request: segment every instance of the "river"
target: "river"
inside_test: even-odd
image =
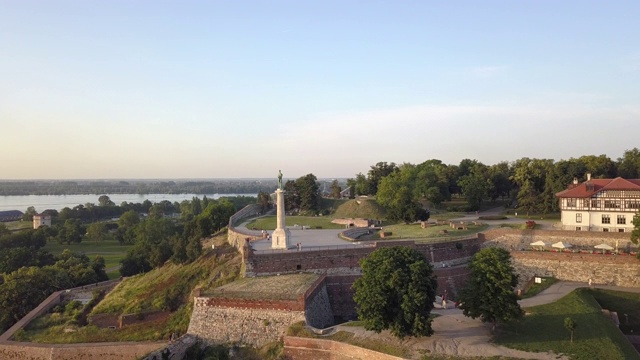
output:
[[[92,203],[97,204],[100,195],[21,195],[19,196],[0,196],[0,211],[11,210],[18,210],[24,212],[29,206],[33,206],[38,213],[48,209],[54,209],[59,211],[65,207],[72,208],[80,204]],[[154,203],[166,200],[173,202],[180,202],[184,200],[191,200],[194,196],[201,199],[206,195],[202,194],[106,194],[116,205],[120,205],[124,201],[136,203],[141,203],[147,199]],[[213,199],[217,199],[221,197],[242,196],[249,196],[256,197],[258,194],[206,194],[207,198]]]

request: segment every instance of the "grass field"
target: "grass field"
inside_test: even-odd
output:
[[[453,229],[447,225],[443,225],[431,226],[425,229],[421,228],[420,224],[396,224],[394,225],[384,226],[383,231],[386,232],[392,232],[391,237],[386,237],[383,239],[412,239],[435,238],[440,238],[464,236],[474,234],[484,230],[488,227],[485,225],[474,225],[472,224],[468,225],[468,230],[457,230]],[[377,240],[379,237],[379,233],[374,236]],[[440,232],[444,230],[448,230],[446,234]]]
[[[602,314],[596,301],[588,289],[578,289],[554,303],[524,309],[529,313],[520,322],[504,325],[495,340],[497,344],[526,351],[541,352],[553,351],[557,353],[571,354],[571,359],[578,360],[606,359],[611,360],[640,359],[638,354],[611,321]],[[571,317],[577,324],[573,343],[570,342],[570,334],[563,325],[565,317]]]
[[[133,245],[121,245],[115,240],[105,240],[101,242],[85,241],[78,244],[60,244],[54,241],[49,241],[43,249],[55,255],[60,255],[66,248],[76,253],[83,253],[93,260],[98,255],[102,256],[105,260],[107,273],[111,279],[120,277],[119,272],[120,261],[125,257],[127,252]]]
[[[323,229],[344,229],[344,225],[330,223],[333,218],[329,217],[317,217],[295,216],[287,216],[285,220],[287,226],[301,225],[302,226],[309,226],[312,228],[320,227]],[[247,224],[247,229],[262,230],[274,230],[276,227],[276,216],[268,216],[255,219]]]
[[[10,222],[4,222],[4,224],[7,228],[8,230],[15,231],[27,229],[32,228],[33,224],[31,221],[14,221]]]

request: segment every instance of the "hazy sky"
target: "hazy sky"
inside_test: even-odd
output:
[[[351,177],[379,161],[418,163],[434,157],[452,165],[467,157],[489,164],[526,157],[562,159],[591,154],[619,158],[625,150],[640,146],[640,1],[512,1],[327,1],[261,1],[0,0],[0,179],[57,178],[168,178],[275,177],[280,168],[287,178],[312,173],[319,177]]]

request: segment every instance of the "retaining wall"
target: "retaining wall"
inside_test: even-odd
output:
[[[170,358],[173,360],[179,360],[183,358],[185,353],[190,347],[196,343],[198,339],[194,336],[189,334],[185,334],[176,340],[172,342],[166,346],[151,353],[146,356],[143,360],[158,360],[162,359],[162,354],[168,350]]]
[[[625,255],[581,254],[580,253],[529,251],[511,251],[513,265],[519,276],[519,286],[523,286],[523,284],[534,276],[552,276],[561,280],[570,281],[587,282],[590,278],[594,283],[628,287],[640,287],[640,263],[635,256]]]
[[[139,358],[167,344],[163,342],[133,342],[111,343],[69,344],[62,345],[25,343],[8,341],[6,342],[0,342],[0,359],[5,360],[91,360],[99,359],[102,360],[127,360]]]
[[[360,273],[359,260],[365,257],[378,248],[394,246],[406,246],[414,248],[424,254],[428,260],[435,266],[443,264],[448,265],[457,265],[459,259],[467,259],[478,251],[482,243],[474,236],[466,239],[437,243],[418,243],[414,241],[378,241],[371,247],[336,249],[331,249],[309,252],[300,252],[294,251],[262,254],[254,252],[248,252],[245,257],[246,277],[256,276],[295,273],[302,271],[321,273],[333,275],[356,275]],[[454,264],[446,264],[450,261]]]
[[[637,245],[631,243],[629,233],[603,232],[570,231],[562,230],[527,230],[519,229],[501,228],[486,231],[478,234],[480,241],[496,242],[501,244],[506,248],[510,250],[517,250],[530,249],[530,243],[538,241],[543,241],[548,243],[565,242],[575,245],[590,247],[603,243],[609,244],[610,246],[615,247],[617,241],[620,248],[626,248],[628,244],[632,249],[637,249]]]
[[[284,339],[284,353],[286,359],[295,360],[389,360],[403,360],[401,358],[381,353],[352,345],[334,341],[321,339],[303,338],[286,336]]]

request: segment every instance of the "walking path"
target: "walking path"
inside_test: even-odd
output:
[[[338,326],[337,331],[342,330],[352,332],[357,336],[385,341],[397,342],[398,346],[411,348],[417,354],[425,351],[435,354],[442,354],[452,356],[464,356],[487,357],[499,356],[523,359],[567,359],[551,352],[545,353],[533,353],[508,348],[491,343],[492,334],[489,328],[478,319],[474,320],[463,315],[462,310],[455,308],[453,302],[447,301],[447,309],[443,309],[441,303],[436,300],[435,308],[431,313],[440,315],[433,320],[434,335],[430,337],[412,338],[402,341],[393,338],[387,331],[377,334],[359,327],[350,327]],[[588,287],[588,284],[579,282],[558,282],[534,297],[518,301],[525,308],[554,302],[578,288]],[[594,288],[640,293],[640,288],[628,288],[595,284]]]

